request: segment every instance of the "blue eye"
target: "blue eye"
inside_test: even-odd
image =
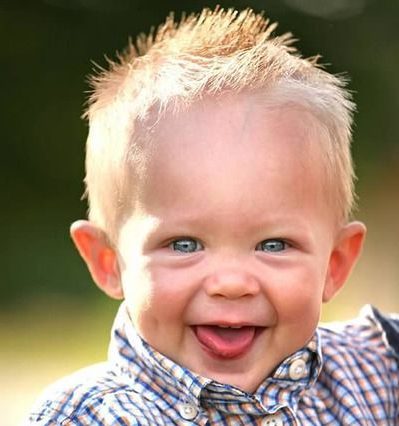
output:
[[[289,246],[289,244],[283,240],[279,239],[269,239],[261,242],[256,246],[256,250],[258,250],[268,252],[280,252],[287,249]]]
[[[184,238],[176,240],[175,240],[170,243],[168,247],[177,252],[186,253],[191,253],[199,251],[203,249],[203,247],[199,241],[189,238]]]

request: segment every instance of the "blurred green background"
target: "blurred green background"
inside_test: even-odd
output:
[[[105,66],[104,54],[112,58],[116,51],[124,48],[130,35],[134,36],[162,22],[169,11],[198,11],[204,6],[214,7],[218,3],[226,7],[244,8],[249,6],[280,22],[278,32],[292,31],[301,41],[297,44],[307,57],[321,52],[331,72],[348,72],[351,79],[350,86],[358,105],[353,152],[357,164],[359,203],[358,217],[368,224],[369,234],[363,257],[345,289],[334,302],[324,308],[323,320],[351,317],[365,303],[372,303],[386,311],[399,311],[399,77],[399,2],[388,0],[255,0],[223,2],[132,0],[0,0],[1,143],[2,203],[1,211],[2,241],[1,257],[3,276],[1,280],[0,321],[0,398],[1,425],[7,426],[17,424],[42,388],[56,378],[86,364],[105,359],[109,330],[118,304],[101,295],[92,283],[68,236],[69,223],[85,216],[86,206],[80,199],[83,192],[84,148],[87,126],[80,118],[88,89],[86,77],[93,69],[92,61]]]

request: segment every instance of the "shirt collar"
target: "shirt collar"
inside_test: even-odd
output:
[[[213,380],[202,377],[179,365],[174,362],[154,349],[143,339],[138,334],[134,328],[125,303],[122,303],[116,316],[111,334],[111,340],[108,353],[108,357],[111,363],[116,365],[138,383],[147,383],[151,386],[154,385],[159,386],[166,392],[173,394],[181,400],[193,402],[200,399],[200,395],[203,388]],[[151,398],[150,391],[147,396]]]
[[[133,326],[125,303],[122,303],[116,317],[112,331],[109,352],[109,360],[131,378],[139,388],[142,395],[152,400],[155,394],[151,390],[154,386],[162,388],[166,393],[174,395],[178,400],[204,406],[211,406],[230,413],[235,412],[239,414],[244,410],[255,415],[267,412],[272,413],[282,406],[288,406],[295,409],[301,395],[312,386],[317,379],[322,367],[321,340],[317,330],[306,346],[288,357],[276,368],[275,372],[262,383],[254,394],[250,394],[228,385],[218,383],[210,379],[198,375],[179,365],[155,350],[138,335]]]

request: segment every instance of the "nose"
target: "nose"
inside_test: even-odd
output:
[[[205,281],[205,290],[208,295],[212,297],[217,296],[223,297],[227,299],[236,299],[248,296],[254,296],[260,292],[260,284],[256,277],[249,272],[238,270],[233,270],[218,270],[208,276]]]

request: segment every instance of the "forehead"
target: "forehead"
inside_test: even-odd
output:
[[[298,153],[306,150],[306,154],[319,159],[324,144],[328,144],[326,131],[315,116],[302,106],[291,103],[269,105],[258,96],[243,94],[216,98],[208,97],[197,102],[179,113],[167,112],[153,129],[152,145],[154,149],[151,156],[154,160],[165,157],[169,151],[172,158],[179,153],[187,159],[200,154],[204,165],[216,162],[220,159],[216,154],[230,150],[233,159],[235,153],[245,153],[245,158],[252,156],[265,162],[275,152],[283,153],[288,157],[292,156],[297,157]],[[266,154],[259,158],[259,153]]]
[[[152,195],[156,194],[160,203],[171,202],[178,191],[185,190],[187,199],[198,189],[205,191],[212,189],[214,195],[222,195],[230,191],[237,193],[238,188],[253,193],[268,185],[267,181],[273,175],[278,176],[282,189],[292,192],[292,184],[296,182],[298,198],[303,197],[311,185],[321,189],[325,182],[325,172],[324,153],[322,145],[328,143],[326,134],[322,127],[312,114],[301,107],[292,105],[265,107],[260,100],[248,95],[225,96],[219,99],[208,98],[196,103],[186,110],[177,114],[169,113],[159,122],[154,131],[151,145],[153,149],[147,151],[145,182],[152,184]],[[284,200],[285,194],[281,193],[280,197]],[[169,181],[168,191],[164,191]]]

